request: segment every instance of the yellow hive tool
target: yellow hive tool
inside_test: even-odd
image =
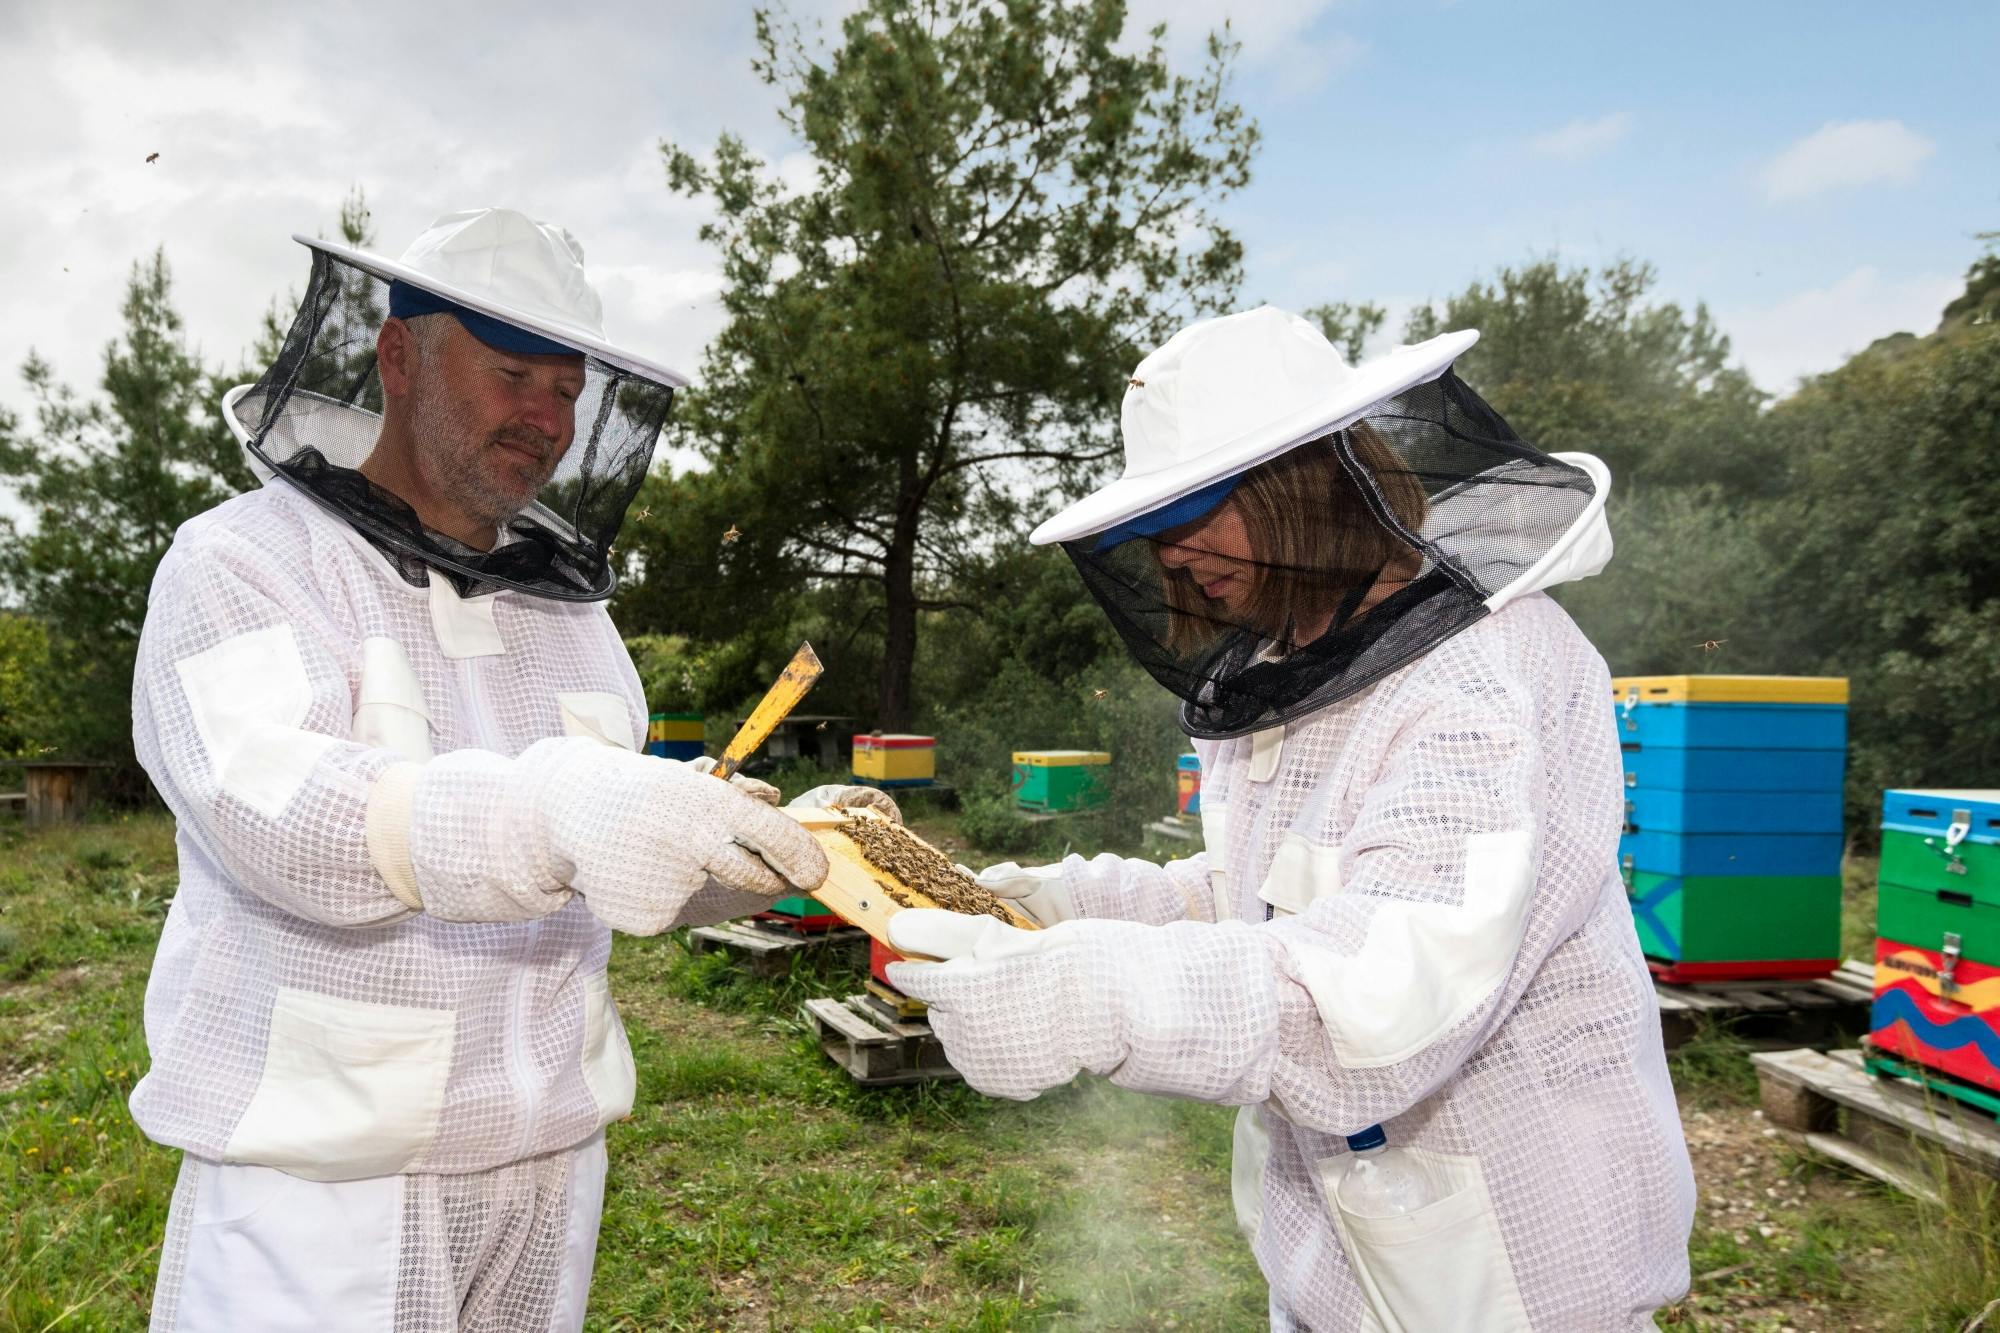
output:
[[[761,746],[778,724],[792,711],[823,673],[823,666],[808,642],[802,644],[774,684],[727,746],[713,771],[714,775],[725,780],[733,776],[745,760]]]

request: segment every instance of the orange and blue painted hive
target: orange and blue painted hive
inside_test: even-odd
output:
[[[2000,790],[1902,789],[1885,792],[1882,856],[1878,878],[1878,937],[1870,1045],[1988,1090],[2000,1093]]]

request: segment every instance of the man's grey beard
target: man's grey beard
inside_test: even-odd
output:
[[[414,464],[433,495],[447,495],[473,520],[498,530],[529,505],[555,468],[555,442],[536,432],[506,427],[494,435],[481,438],[463,410],[450,400],[439,384],[424,384],[412,398],[411,425],[415,446]],[[520,440],[540,450],[547,460],[547,470],[533,489],[521,497],[493,482],[485,456],[501,437]]]

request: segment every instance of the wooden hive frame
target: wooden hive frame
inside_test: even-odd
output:
[[[907,906],[938,908],[945,906],[887,869],[872,863],[840,827],[852,820],[878,821],[950,863],[951,859],[902,826],[868,808],[788,810],[818,841],[827,854],[830,869],[825,881],[810,894],[837,915],[892,949],[888,933],[888,921]],[[1004,899],[994,899],[1011,925],[1028,930],[1040,929],[1035,922]]]

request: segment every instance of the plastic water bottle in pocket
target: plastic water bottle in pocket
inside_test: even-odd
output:
[[[1431,1182],[1404,1153],[1388,1145],[1382,1126],[1376,1125],[1346,1139],[1351,1154],[1334,1184],[1335,1202],[1350,1215],[1368,1218],[1387,1218],[1411,1213],[1437,1200]]]

